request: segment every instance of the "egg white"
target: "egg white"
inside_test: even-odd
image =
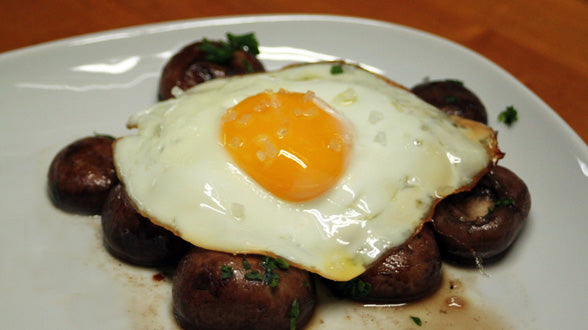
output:
[[[438,199],[471,184],[489,165],[495,157],[486,146],[487,141],[469,137],[472,133],[441,112],[402,88],[398,88],[381,77],[353,65],[343,65],[343,74],[330,74],[332,63],[313,63],[272,72],[213,80],[196,86],[175,99],[159,103],[132,116],[127,126],[138,128],[138,134],[119,139],[115,145],[115,164],[120,177],[139,212],[197,246],[222,251],[244,253],[263,253],[280,256],[299,266],[334,280],[349,280],[359,275],[387,250],[406,241],[430,215],[432,207]],[[275,197],[247,176],[232,160],[219,141],[221,116],[231,107],[247,97],[268,89],[276,91],[280,89],[303,93],[310,91],[329,104],[352,124],[354,143],[347,170],[336,186],[318,198],[304,202],[288,202]],[[489,129],[484,138],[494,134]]]

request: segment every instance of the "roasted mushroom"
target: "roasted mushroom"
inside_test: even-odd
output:
[[[138,213],[133,206],[126,193],[123,185],[120,184],[113,188],[105,203],[102,218],[103,239],[106,249],[115,257],[129,263],[142,266],[161,266],[174,264],[193,246],[166,229],[155,224]]]
[[[255,57],[259,53],[257,41],[252,33],[239,36],[228,34],[228,42],[220,41],[210,41],[206,39],[187,45],[169,59],[164,67],[160,79],[158,95],[159,100],[164,100],[174,97],[174,88],[186,90],[202,82],[216,78],[265,71],[263,64]]]
[[[449,259],[462,263],[470,264],[482,260],[490,261],[505,252],[519,234],[525,223],[530,210],[531,200],[527,186],[515,173],[501,166],[496,166],[484,176],[472,190],[463,192],[450,196],[439,203],[436,207],[432,222],[437,240],[443,255]]]
[[[92,136],[77,140],[63,148],[53,159],[48,172],[48,188],[51,201],[59,208],[70,212],[84,214],[99,214],[106,198],[112,187],[119,182],[114,167],[112,146],[114,138],[107,136]]]
[[[174,277],[172,290],[174,314],[179,324],[185,329],[285,329],[302,328],[309,320],[313,313],[316,300],[314,284],[309,272],[289,266],[284,260],[257,255],[238,255],[195,248],[180,261]]]
[[[444,112],[451,115],[455,115],[487,124],[487,115],[485,107],[477,96],[473,92],[466,88],[461,81],[453,80],[437,80],[422,83],[413,87],[411,90],[423,100],[435,106]]]
[[[442,278],[441,269],[442,265],[439,250],[429,223],[425,224],[419,232],[402,245],[391,250],[380,260],[359,277],[347,282],[329,282],[336,295],[364,302],[377,303],[405,303],[423,298],[435,292],[439,286]]]

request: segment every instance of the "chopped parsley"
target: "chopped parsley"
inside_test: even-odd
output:
[[[446,82],[450,82],[455,84],[463,86],[464,85],[463,81],[456,79],[446,79]]]
[[[245,59],[244,58],[241,62],[241,63],[245,69],[247,73],[253,73],[254,71],[254,69],[250,62],[249,62]]]
[[[233,270],[231,266],[223,265],[221,267],[221,277],[224,281],[224,279],[229,279],[233,277]]]
[[[94,134],[95,137],[101,137],[108,138],[113,140],[117,139],[113,136],[108,134],[103,133],[99,133],[95,131]]]
[[[290,267],[288,262],[284,259],[280,258],[277,258],[275,259],[279,269],[284,270],[288,270],[289,268]]]
[[[303,286],[306,287],[310,287],[310,283],[307,281],[303,281]]]
[[[263,256],[261,264],[265,271],[263,278],[263,282],[273,288],[277,286],[279,283],[280,274],[274,272],[275,269],[285,270],[289,270],[289,265],[287,261],[283,259],[279,258],[272,258],[267,256]]]
[[[341,64],[338,64],[331,66],[330,73],[333,75],[339,74],[343,73],[343,68]]]
[[[509,197],[503,197],[499,199],[494,203],[494,207],[488,209],[488,214],[492,214],[498,207],[503,206],[507,206],[514,205],[515,203],[514,199],[513,199]]]
[[[232,49],[237,50],[242,50],[247,52],[253,55],[259,55],[259,45],[254,33],[249,33],[241,35],[234,35],[230,33],[227,33],[227,38]]]
[[[501,206],[505,206],[514,205],[515,202],[513,198],[507,197],[502,197],[495,203],[495,207]]]
[[[422,325],[422,321],[419,317],[411,316],[410,317],[414,323],[418,326],[421,326]]]
[[[267,270],[264,274],[263,279],[263,283],[270,286],[272,288],[274,288],[278,286],[280,278],[280,275],[277,273],[271,272],[267,272]]]
[[[228,42],[222,41],[212,42],[205,38],[203,40],[199,48],[205,53],[205,59],[208,61],[221,64],[227,63],[231,58],[233,52],[237,50],[242,50],[254,55],[259,54],[258,42],[253,33],[250,33],[242,35],[235,35],[227,33]],[[249,63],[246,63],[249,65],[244,65],[248,71],[253,69]]]
[[[288,270],[289,268],[289,264],[285,259],[279,258],[273,258],[265,256],[262,259],[262,265],[266,270],[267,271],[272,271],[277,268],[278,268],[282,270]]]
[[[296,322],[300,312],[299,307],[299,305],[296,299],[294,299],[291,305],[290,312],[289,310],[290,328],[291,330],[295,330],[296,328]]]
[[[452,104],[457,102],[457,97],[453,95],[447,95],[445,98],[445,102],[449,104]]]
[[[251,271],[245,274],[245,278],[248,280],[258,281],[262,281],[264,277],[257,271]]]
[[[336,282],[336,286],[339,291],[344,295],[348,297],[357,298],[362,298],[367,296],[371,291],[371,284],[362,280],[361,278],[355,278],[351,280],[344,282]]]
[[[289,270],[289,265],[287,261],[283,259],[279,258],[272,258],[267,256],[263,256],[260,264],[264,269],[263,274],[258,271],[251,271],[245,274],[245,278],[249,280],[261,281],[272,288],[274,288],[278,286],[280,279],[280,274],[275,272],[276,269],[285,270]],[[251,266],[247,260],[243,259],[243,267],[247,270],[251,269]]]
[[[275,262],[275,259],[267,256],[264,256],[263,255],[261,264],[267,272],[269,271],[270,272],[274,270],[277,266]]]
[[[500,122],[504,122],[507,126],[511,126],[514,122],[518,121],[518,114],[516,109],[512,106],[508,106],[507,108],[498,115],[498,121]]]
[[[245,259],[244,258],[242,263],[245,270],[250,270],[251,268],[251,264],[250,266],[249,262]]]
[[[205,54],[205,59],[208,61],[221,64],[227,63],[230,59],[233,51],[227,43],[223,42],[214,43],[205,38],[200,46],[200,50],[202,50]]]

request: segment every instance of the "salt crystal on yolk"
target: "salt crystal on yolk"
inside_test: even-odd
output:
[[[313,92],[301,93],[281,90],[277,92],[266,91],[247,98],[228,110],[222,117],[221,140],[223,145],[237,165],[254,180],[275,196],[288,201],[305,201],[319,196],[334,186],[343,173],[349,157],[352,141],[350,126],[332,109],[323,101],[314,96]]]

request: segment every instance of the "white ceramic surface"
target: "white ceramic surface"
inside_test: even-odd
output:
[[[546,104],[510,75],[489,61],[463,47],[431,35],[389,23],[355,18],[330,16],[282,15],[266,16],[227,17],[166,23],[93,34],[13,51],[0,55],[0,203],[2,211],[0,235],[0,329],[176,329],[171,315],[169,282],[152,279],[158,270],[134,268],[112,259],[102,248],[99,218],[66,214],[54,208],[46,197],[46,174],[50,161],[58,150],[73,140],[95,133],[126,134],[125,123],[130,114],[156,101],[156,88],[160,71],[165,60],[183,45],[199,38],[223,38],[226,32],[239,33],[254,31],[262,46],[261,58],[269,70],[297,61],[341,58],[364,64],[407,86],[412,86],[426,78],[456,78],[477,93],[487,107],[490,125],[499,131],[499,143],[507,157],[500,163],[513,170],[527,182],[532,195],[532,208],[528,223],[514,247],[502,261],[486,269],[486,275],[474,270],[446,268],[446,278],[461,278],[469,305],[489,311],[507,327],[527,329],[585,328],[585,307],[588,303],[588,265],[586,235],[588,231],[588,147]],[[393,324],[403,327],[416,326],[396,307],[376,308],[331,301],[319,307],[311,328],[386,328]],[[513,104],[519,111],[519,121],[509,128],[497,121],[498,112]],[[423,328],[438,328],[431,313],[439,311],[431,306],[409,310],[424,321]]]

